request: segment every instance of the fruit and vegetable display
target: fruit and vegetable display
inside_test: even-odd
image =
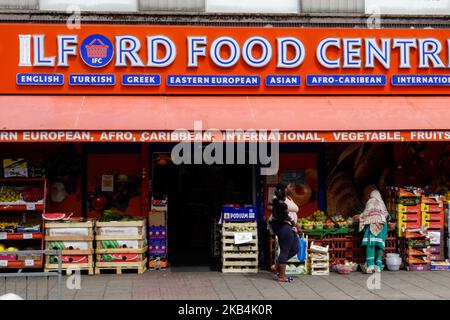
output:
[[[142,259],[142,255],[138,254],[125,254],[127,253],[114,254],[110,253],[112,254],[103,254],[101,255],[99,260],[101,261],[110,262],[124,262],[141,261]]]
[[[4,186],[0,186],[0,203],[9,203],[13,204],[30,203],[37,203],[42,201],[44,196],[42,188],[33,186],[20,187]]]
[[[1,221],[0,219],[0,233],[7,233],[11,234],[18,233],[37,233],[41,231],[41,227],[39,224],[23,223],[18,222],[14,221]]]
[[[5,245],[1,244],[0,245],[0,251],[18,251],[20,250],[16,247],[6,247]]]
[[[347,228],[348,226],[347,220],[342,216],[340,215],[338,216],[334,216],[332,219],[337,225],[340,228]]]
[[[20,192],[18,188],[12,187],[7,187],[3,186],[0,190],[0,202],[5,203],[12,203],[17,202],[21,200]]]
[[[313,217],[315,221],[322,222],[326,220],[327,219],[327,215],[322,211],[318,210],[313,213]]]
[[[246,226],[229,226],[228,228],[227,226],[227,231],[232,232],[250,232],[258,230],[254,227]]]
[[[98,221],[102,222],[121,221],[137,221],[141,219],[141,218],[122,214],[121,212],[112,210],[104,210],[103,213],[102,218]]]
[[[342,215],[329,217],[324,211],[317,210],[314,214],[308,217],[299,219],[298,223],[300,228],[305,231],[312,230],[323,230],[340,229],[344,229],[349,227],[354,226],[354,219],[350,217],[346,218]]]
[[[100,248],[103,249],[132,249],[141,248],[146,246],[146,240],[139,240],[141,241],[135,240],[104,240],[99,242],[100,244]]]
[[[338,261],[335,261],[331,263],[331,267],[333,271],[338,273],[341,274],[349,274],[349,273],[357,271],[358,267],[358,264],[354,262],[348,261],[350,260],[345,260],[343,263]]]
[[[22,197],[25,202],[35,203],[43,199],[43,191],[41,188],[34,186],[28,186],[24,188],[22,192]]]
[[[49,241],[47,245],[49,249],[56,250],[88,250],[88,242],[76,241],[76,242],[56,241]]]

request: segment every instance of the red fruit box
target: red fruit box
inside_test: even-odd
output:
[[[430,204],[432,205],[424,204],[422,203],[421,207],[421,211],[424,212],[426,212],[439,213],[444,211],[443,204],[444,203],[436,204]]]
[[[441,212],[422,212],[422,219],[428,221],[444,221],[444,213],[443,211]]]
[[[424,221],[422,225],[429,229],[443,229],[444,227],[444,222],[443,220],[441,221]]]
[[[408,214],[409,213],[417,213],[421,211],[421,206],[420,204],[412,206],[407,206],[400,204],[398,204],[396,208],[398,213]]]
[[[430,246],[430,253],[433,254],[439,254],[443,255],[444,254],[444,250],[442,246],[439,245],[435,246],[431,245],[433,246]]]
[[[431,254],[429,257],[430,261],[444,261],[445,259],[443,255],[439,254]]]

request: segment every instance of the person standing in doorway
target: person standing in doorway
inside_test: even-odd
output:
[[[280,250],[277,263],[271,267],[272,271],[278,271],[278,280],[282,282],[289,282],[292,280],[286,277],[286,265],[288,260],[299,253],[299,240],[295,223],[291,216],[290,212],[296,208],[290,203],[288,186],[284,183],[278,183],[276,189],[272,205],[272,216],[270,220],[271,226],[273,231],[277,237]]]
[[[366,200],[367,200],[365,208],[361,215],[357,216],[357,221],[359,218],[359,232],[364,231],[362,245],[366,247],[366,273],[381,272],[382,268],[382,260],[388,229],[387,222],[391,219],[380,193],[376,187],[371,185],[364,188],[364,195]]]

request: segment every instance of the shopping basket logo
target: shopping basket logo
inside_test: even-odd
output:
[[[104,67],[111,61],[114,53],[114,49],[112,44],[110,40],[106,37],[97,33],[86,38],[83,42],[80,48],[80,53],[83,61],[89,66],[96,68]]]
[[[95,39],[88,45],[86,45],[87,52],[87,56],[90,58],[106,58],[107,56],[107,51],[109,46],[104,44],[100,39]]]

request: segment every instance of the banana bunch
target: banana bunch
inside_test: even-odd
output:
[[[3,187],[0,192],[0,202],[16,202],[20,200],[20,192],[14,188],[10,187]]]

